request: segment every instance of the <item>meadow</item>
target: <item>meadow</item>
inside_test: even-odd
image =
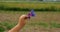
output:
[[[60,12],[35,12],[36,14],[36,16],[31,18],[32,19],[27,20],[27,22],[25,26],[21,31],[22,32],[60,32]],[[29,12],[25,12],[21,11],[22,12],[18,11],[0,11],[0,32],[8,31],[10,29],[16,25],[20,16],[24,14],[27,14]]]
[[[35,1],[37,2],[0,2],[0,5],[3,5],[9,7],[17,7],[24,8],[28,8],[32,9],[32,8],[36,9],[45,8],[51,8],[49,7],[53,6],[60,9],[60,2],[41,2]]]
[[[60,32],[60,12],[54,12],[50,11],[52,12],[47,12],[35,11],[36,15],[37,16],[33,17],[30,19],[25,22],[27,22],[25,26],[21,31],[22,32]],[[20,16],[24,14],[28,14],[29,11],[22,11],[24,10],[20,11],[13,11],[9,10],[5,11],[6,10],[0,10],[0,32],[5,32],[9,30],[16,25]],[[58,9],[59,9],[60,9],[60,2],[0,2],[1,7],[2,6],[6,6],[3,8],[9,7],[13,7],[11,8],[15,7],[26,8],[33,9],[37,9],[49,7],[49,8],[53,6],[54,7]],[[59,11],[60,11],[60,10],[59,10]]]

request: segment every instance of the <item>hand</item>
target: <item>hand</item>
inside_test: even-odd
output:
[[[28,18],[28,16],[27,15],[23,15],[19,17],[19,20],[18,24],[23,27],[26,23],[26,21]]]
[[[28,17],[27,15],[23,15],[19,17],[19,21],[21,18],[21,20],[25,20],[29,18]]]
[[[23,28],[26,23],[25,19],[26,21],[28,18],[28,16],[27,15],[23,15],[19,17],[19,21],[17,25],[7,32],[18,32]]]

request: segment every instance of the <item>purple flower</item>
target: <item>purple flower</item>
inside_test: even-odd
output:
[[[29,19],[32,15],[33,18],[35,15],[34,9],[33,11],[32,9],[28,15]]]

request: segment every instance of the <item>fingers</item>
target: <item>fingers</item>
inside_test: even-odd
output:
[[[20,19],[28,19],[28,16],[27,15],[24,15],[20,16]]]

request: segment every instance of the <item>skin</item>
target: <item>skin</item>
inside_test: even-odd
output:
[[[19,20],[17,25],[7,32],[18,32],[23,28],[26,23],[26,21],[28,18],[28,16],[27,15],[23,15],[19,17]]]

